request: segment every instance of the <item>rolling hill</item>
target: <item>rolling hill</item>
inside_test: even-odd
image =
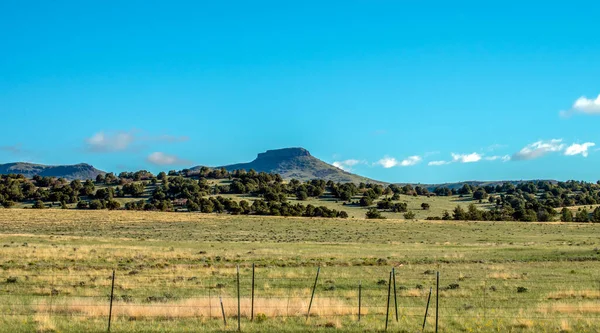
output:
[[[82,180],[89,179],[95,179],[97,175],[106,173],[106,172],[99,170],[88,164],[83,163],[74,165],[61,165],[53,166],[18,162],[16,163],[0,164],[0,174],[22,174],[28,178],[30,178],[36,175],[43,176],[61,177],[70,180],[78,179]]]
[[[314,179],[318,179],[331,180],[335,182],[353,182],[358,183],[362,182],[379,183],[383,183],[347,172],[325,162],[311,155],[309,151],[303,148],[282,148],[284,149],[269,150],[263,153],[259,153],[256,159],[251,162],[220,166],[217,168],[224,168],[230,171],[242,169],[248,170],[252,169],[258,172],[277,173],[286,179],[295,179],[303,181]],[[191,170],[202,168],[199,166]]]

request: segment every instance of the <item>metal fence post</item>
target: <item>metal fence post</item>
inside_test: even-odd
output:
[[[361,281],[359,281],[358,292],[358,322],[360,322],[361,318],[361,311],[362,291]]]
[[[436,333],[438,332],[439,314],[439,277],[440,275],[438,270],[436,278],[436,312],[435,331]]]
[[[395,319],[397,323],[398,321],[398,309],[397,294],[396,283],[396,279],[395,268],[392,268],[393,283],[394,295],[395,313]]]
[[[307,321],[309,318],[311,309],[314,298],[316,288],[320,271],[320,265],[317,270],[315,281],[313,288],[311,297],[307,314]]]
[[[241,331],[241,309],[240,282],[240,278],[239,265],[237,265],[237,293],[238,309],[237,313],[238,327],[238,331]]]
[[[111,330],[112,311],[113,305],[114,292],[115,276],[115,270],[113,270],[112,275],[111,291],[110,298],[110,303],[108,321],[108,332],[112,331]]]
[[[252,280],[251,299],[251,321],[253,321],[254,317],[254,305],[255,287],[255,265],[253,262],[252,267]]]
[[[387,332],[389,318],[389,314],[390,302],[391,294],[392,276],[392,272],[390,272],[388,284],[388,290],[387,301],[386,314],[385,329]]]
[[[430,289],[427,302],[425,314],[423,323],[422,327],[422,331],[424,331],[426,324],[427,317],[428,315],[428,311],[430,303],[432,293],[432,289],[430,286]]]
[[[223,303],[222,298],[223,297],[219,296],[220,304],[222,312],[223,322],[224,320],[224,325],[226,328],[227,324],[226,318],[225,314],[224,307]]]

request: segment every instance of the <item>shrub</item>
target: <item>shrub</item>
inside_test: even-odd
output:
[[[371,208],[367,211],[366,216],[366,218],[369,219],[385,219],[385,217],[381,215],[381,213],[375,208]]]
[[[45,208],[45,204],[40,200],[36,200],[32,207],[32,208],[37,209],[43,209]]]
[[[407,219],[414,219],[415,217],[415,213],[413,212],[407,212],[403,214],[404,218]]]

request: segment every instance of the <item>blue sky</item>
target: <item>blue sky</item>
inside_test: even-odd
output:
[[[600,4],[596,1],[543,2],[531,1],[173,1],[31,1],[1,1],[0,8],[0,163],[18,161],[57,164],[86,162],[106,171],[179,169],[194,165],[220,165],[253,160],[258,153],[268,149],[296,146],[306,147],[316,157],[369,177],[386,181],[433,183],[457,181],[548,178],[597,181],[600,159],[598,127],[600,116],[600,44],[596,17]]]

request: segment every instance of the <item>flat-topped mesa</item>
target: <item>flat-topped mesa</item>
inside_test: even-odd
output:
[[[310,152],[303,148],[282,148],[284,149],[268,150],[263,153],[259,153],[256,160],[269,159],[283,159],[296,157],[307,156],[311,156]]]

